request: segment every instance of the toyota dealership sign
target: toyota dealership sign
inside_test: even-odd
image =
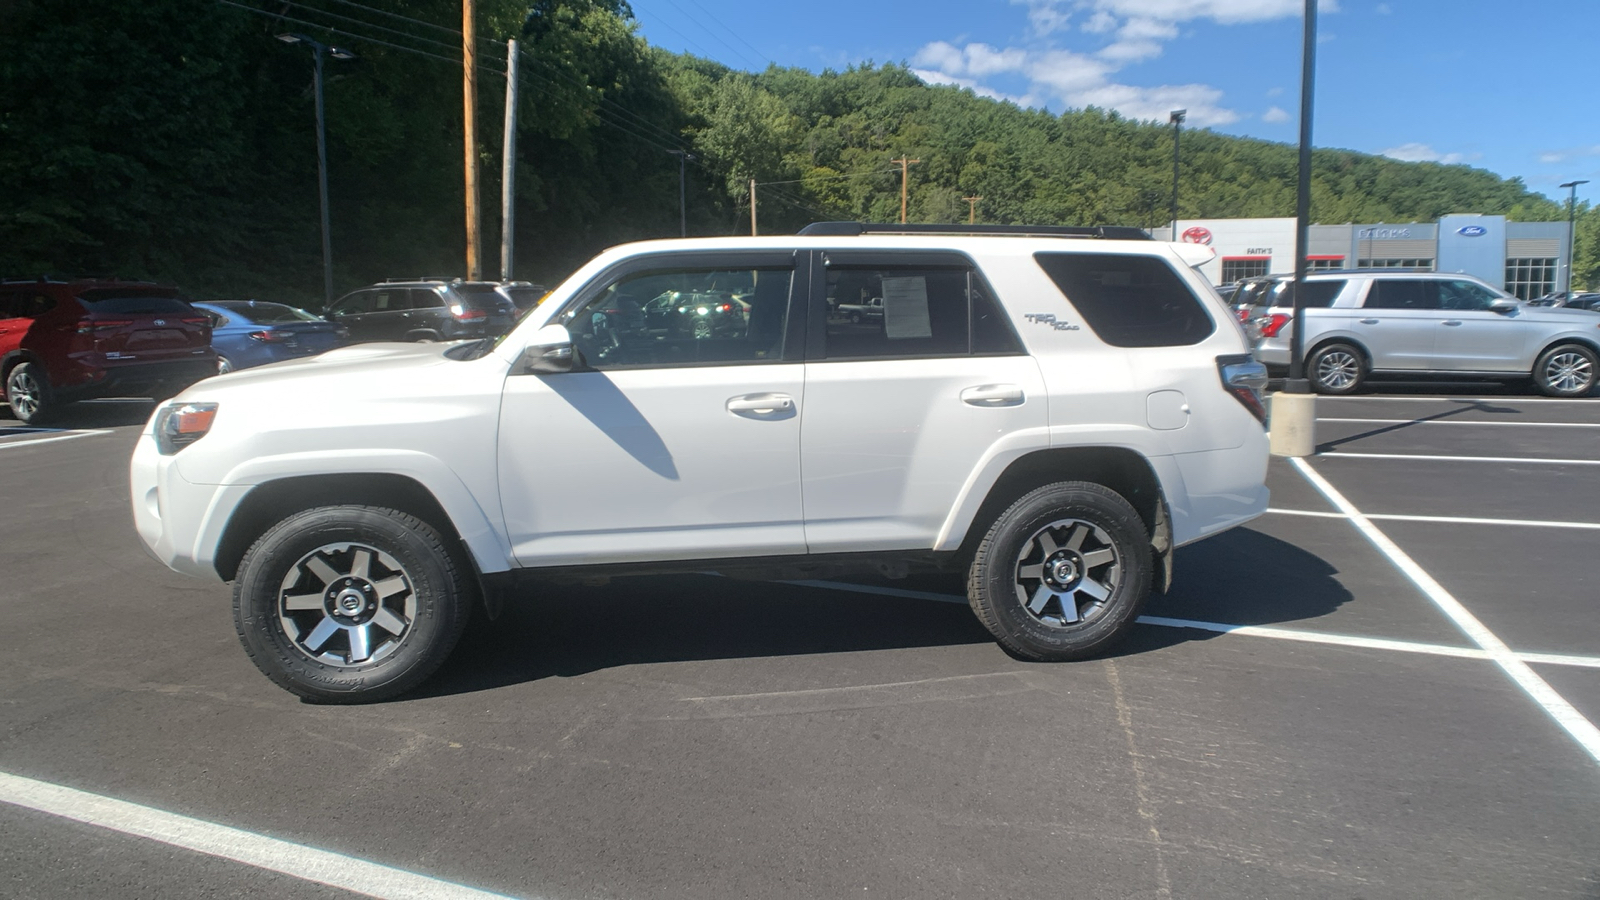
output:
[[[1189,228],[1182,232],[1181,237],[1181,242],[1206,245],[1210,245],[1213,240],[1213,234],[1209,229],[1198,225]]]

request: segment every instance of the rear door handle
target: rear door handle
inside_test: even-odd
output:
[[[1375,318],[1367,318],[1359,320],[1363,324],[1373,325],[1378,324],[1380,320]]]
[[[1460,320],[1447,320],[1442,323],[1447,326],[1459,326],[1464,323]]]
[[[786,394],[778,393],[760,393],[736,396],[727,400],[726,407],[729,412],[749,418],[786,418],[794,413],[795,405],[793,398]]]
[[[1025,399],[1025,394],[1021,387],[1013,384],[989,384],[966,388],[960,392],[960,400],[970,405],[982,407],[1000,407],[1021,405]]]

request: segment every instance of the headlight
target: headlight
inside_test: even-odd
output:
[[[172,455],[206,435],[212,426],[218,410],[218,403],[191,403],[172,404],[162,410],[156,421],[155,435],[160,452],[165,455]]]

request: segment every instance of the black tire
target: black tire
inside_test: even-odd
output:
[[[1093,656],[1113,646],[1132,627],[1149,598],[1153,571],[1150,539],[1138,514],[1120,494],[1090,482],[1060,482],[1036,489],[1020,499],[996,519],[978,547],[968,575],[967,591],[970,605],[981,622],[1004,648],[1020,658],[1043,661],[1065,661]]]
[[[1546,396],[1568,398],[1588,396],[1595,388],[1597,371],[1600,371],[1600,361],[1594,351],[1582,344],[1562,344],[1546,350],[1536,361],[1532,374],[1533,383],[1538,391]]]
[[[861,317],[860,313],[856,312],[852,312],[849,317],[851,324],[859,324],[861,321]]]
[[[1354,393],[1362,387],[1366,375],[1364,358],[1359,349],[1350,344],[1337,342],[1324,345],[1316,349],[1306,362],[1306,374],[1318,394],[1345,395]]]
[[[31,425],[47,422],[58,412],[58,406],[43,367],[33,361],[23,361],[14,366],[6,375],[4,386],[6,403],[10,406],[13,417],[24,424]]]
[[[217,354],[217,374],[227,374],[236,370],[231,360],[221,354]]]
[[[234,618],[240,640],[257,667],[275,683],[310,702],[347,704],[380,701],[405,692],[424,682],[448,657],[468,623],[475,594],[466,565],[437,530],[412,515],[378,507],[328,506],[295,513],[273,526],[244,554],[234,586]]]

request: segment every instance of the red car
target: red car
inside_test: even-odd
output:
[[[146,282],[35,279],[0,281],[0,380],[13,415],[25,424],[48,420],[63,404],[76,400],[110,396],[168,396],[217,371],[217,357],[211,346],[211,320],[181,299],[178,290]]]

